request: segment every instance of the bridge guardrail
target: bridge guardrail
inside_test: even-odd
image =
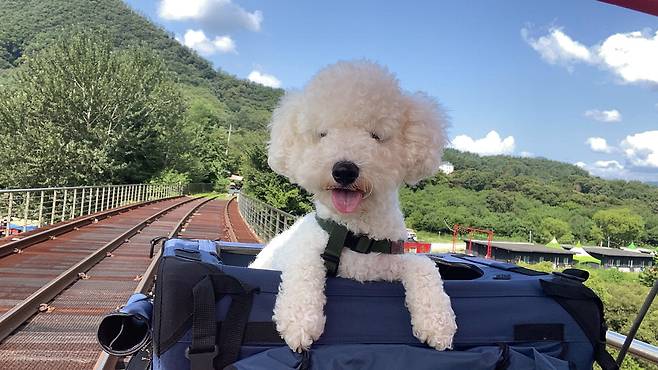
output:
[[[177,184],[129,184],[123,185],[86,186],[18,189],[10,189],[0,190],[0,235],[10,235],[12,227],[26,231],[34,227],[38,228],[44,226],[109,209],[143,201],[152,200],[183,194],[184,186]]]
[[[240,193],[238,196],[238,207],[243,218],[260,239],[265,243],[275,236],[292,225],[296,221],[298,217],[273,207],[266,203],[244,194]]]

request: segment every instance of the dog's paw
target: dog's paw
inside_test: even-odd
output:
[[[307,294],[303,297],[279,293],[275,305],[273,318],[278,332],[292,350],[298,352],[309,349],[312,343],[320,337],[323,332],[326,319],[323,311],[324,301],[324,294],[317,294],[316,299],[308,299],[313,298],[314,294]]]
[[[323,331],[325,322],[325,315],[314,318],[304,317],[303,313],[298,311],[298,315],[290,316],[283,314],[280,311],[275,313],[273,318],[276,324],[277,330],[288,346],[295,352],[301,352],[309,349],[313,342],[319,338]]]
[[[446,311],[417,313],[412,320],[413,335],[422,342],[426,343],[437,350],[443,350],[452,348],[452,341],[457,329],[454,312],[450,309]]]

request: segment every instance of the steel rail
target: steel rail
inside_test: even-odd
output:
[[[234,196],[227,201],[226,206],[224,209],[224,222],[226,230],[225,231],[229,240],[233,242],[237,242],[238,241],[231,222],[229,214],[229,207],[231,203],[237,199],[238,198]]]
[[[635,339],[631,342],[628,353],[648,361],[654,364],[658,364],[658,347],[642,341]],[[625,335],[612,331],[607,331],[606,336],[606,343],[611,346],[621,350],[627,337]]]
[[[144,273],[139,283],[133,292],[147,294],[151,287],[155,276],[161,255],[161,249],[158,249]],[[99,356],[93,368],[95,370],[111,370],[115,368],[119,358],[102,351]],[[184,215],[167,237],[172,238],[178,235],[183,226],[194,213],[205,204],[216,198],[215,196],[205,200],[194,207]]]
[[[80,278],[79,274],[86,272],[92,267],[105,258],[108,252],[112,251],[127,241],[150,223],[166,213],[199,198],[189,198],[165,208],[146,218],[97,250],[52,280],[0,317],[0,342],[7,338],[10,334],[38,311],[41,303],[45,303],[50,301],[57,296],[69,286]]]
[[[13,254],[20,250],[24,249],[41,242],[93,223],[98,220],[101,220],[113,216],[123,212],[149,205],[157,202],[175,199],[182,196],[174,196],[172,197],[162,198],[128,205],[103,211],[67,222],[60,225],[49,228],[37,233],[31,234],[20,239],[16,240],[0,245],[0,258]]]

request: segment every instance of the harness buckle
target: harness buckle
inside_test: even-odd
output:
[[[214,362],[215,358],[219,355],[219,349],[217,345],[201,350],[190,351],[191,346],[187,347],[185,351],[185,357],[190,360],[190,370],[201,370],[210,369],[214,368]]]

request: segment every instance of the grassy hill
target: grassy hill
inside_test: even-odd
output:
[[[234,77],[224,72],[214,70],[210,63],[176,41],[173,36],[135,12],[120,0],[3,0],[0,4],[0,63],[0,70],[13,68],[20,64],[22,56],[45,48],[62,33],[73,27],[89,30],[96,30],[109,34],[117,48],[125,48],[136,45],[143,45],[157,52],[165,61],[168,68],[175,73],[180,83],[203,88],[211,91],[236,119],[234,123],[238,126],[251,129],[262,128],[266,125],[269,114],[284,91],[267,87]]]
[[[573,165],[540,158],[522,158],[507,156],[494,156],[484,157],[448,149],[443,157],[454,165],[455,171],[449,175],[441,173],[416,187],[402,189],[401,197],[408,224],[419,229],[435,232],[447,232],[447,226],[455,223],[493,229],[499,237],[527,240],[531,231],[537,241],[547,241],[555,237],[563,243],[583,242],[598,243],[610,236],[612,245],[624,246],[634,240],[658,247],[658,188],[639,182],[628,182],[620,180],[606,180],[591,176],[585,171]]]
[[[166,181],[223,182],[222,177],[239,170],[243,149],[263,140],[262,133],[283,90],[270,88],[215,70],[209,62],[175,40],[173,36],[131,9],[120,0],[7,0],[0,3],[0,144],[10,152],[0,173],[0,187],[51,186],[125,182]],[[134,70],[132,63],[153,76],[148,81],[141,75],[125,80]],[[118,122],[115,114],[107,114],[107,104],[115,104],[115,111],[126,113]],[[159,117],[141,115],[157,106]],[[83,83],[72,83],[70,76],[81,76]],[[121,127],[124,131],[99,129],[103,127]],[[128,86],[141,79],[133,92]],[[233,130],[229,147],[228,128],[232,126]],[[122,86],[113,86],[113,81],[126,81]],[[132,102],[136,101],[146,104],[138,109]],[[84,112],[92,116],[83,117],[75,112]],[[69,40],[75,40],[77,49],[70,45]],[[169,91],[166,100],[161,91]],[[39,99],[25,99],[36,94]],[[70,156],[83,158],[81,163]],[[15,135],[25,129],[27,134]],[[87,96],[90,91],[99,96]],[[93,128],[85,122],[94,122]]]
[[[261,86],[214,69],[210,63],[179,43],[168,33],[132,10],[119,0],[3,0],[0,4],[0,144],[10,152],[0,169],[0,186],[76,185],[105,183],[153,181],[210,181],[222,184],[227,173],[239,172],[246,176],[246,190],[273,205],[295,213],[302,213],[310,209],[307,194],[271,172],[266,163],[264,128],[282,91]],[[645,245],[658,245],[658,187],[636,182],[602,180],[575,166],[539,158],[487,157],[447,150],[444,158],[455,166],[451,175],[440,174],[413,188],[401,190],[403,208],[411,227],[431,232],[444,231],[455,223],[493,229],[499,237],[525,239],[531,231],[540,242],[555,237],[562,242],[599,242],[610,237],[613,245],[621,246],[632,241]],[[130,62],[151,74],[150,87],[136,96],[129,85],[142,76],[128,77],[132,69]],[[127,112],[119,123],[97,101],[113,101]],[[103,93],[90,102],[85,89],[71,84],[69,76],[83,76],[88,87]],[[162,110],[156,118],[123,105],[127,102],[141,101],[147,109],[156,105]],[[86,72],[107,63],[106,73],[125,71],[104,80],[107,86],[101,88],[96,74]],[[74,30],[85,30],[73,46],[65,36]],[[120,125],[123,131],[98,130],[103,124]],[[230,125],[236,128],[229,147],[226,129]],[[155,54],[158,60],[145,56],[144,50]],[[160,64],[169,72],[161,74],[157,69]],[[111,84],[121,78],[126,82],[119,86]]]

